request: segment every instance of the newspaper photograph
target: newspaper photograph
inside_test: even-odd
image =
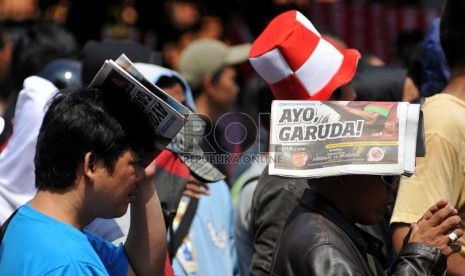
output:
[[[120,66],[112,60],[106,60],[103,65],[90,84],[89,87],[103,86],[109,89],[116,89],[124,91],[130,94],[131,101],[145,112],[148,116],[153,130],[158,137],[156,144],[156,148],[160,151],[166,147],[181,129],[184,125],[190,113],[189,109],[185,107],[163,91],[165,101],[159,97]],[[150,83],[141,74],[140,76],[145,82]],[[128,63],[130,61],[126,58]]]
[[[406,150],[415,157],[415,147],[406,149],[406,138],[410,141],[410,145],[415,145],[417,140],[417,134],[415,129],[409,131],[407,136],[406,128],[408,120],[413,120],[414,125],[418,125],[418,114],[410,111],[413,115],[409,118],[409,107],[419,111],[419,105],[413,105],[406,102],[369,102],[357,101],[343,102],[329,101],[325,102],[317,101],[273,101],[271,115],[270,152],[271,156],[269,170],[269,174],[298,177],[319,177],[344,174],[406,174],[410,173],[406,168],[414,167],[404,161],[413,162],[415,158],[406,158]]]

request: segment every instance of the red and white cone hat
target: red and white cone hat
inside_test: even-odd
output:
[[[254,42],[249,53],[249,60],[256,71],[269,85],[276,99],[283,100],[328,100],[335,89],[351,81],[355,73],[360,53],[355,49],[339,49],[323,38],[310,21],[300,12],[294,10],[285,12],[274,18]]]

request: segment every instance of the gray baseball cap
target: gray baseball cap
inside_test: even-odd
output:
[[[209,39],[200,39],[193,42],[186,47],[181,54],[179,65],[179,71],[186,79],[189,83],[192,89],[199,87],[202,80],[207,74],[211,74],[225,66],[234,65],[239,64],[248,60],[248,54],[251,47],[251,43],[246,43],[238,45],[230,46],[219,40]]]

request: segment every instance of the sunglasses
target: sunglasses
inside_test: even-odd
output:
[[[399,183],[400,179],[400,175],[382,175],[381,178],[384,184],[391,188],[395,188]]]

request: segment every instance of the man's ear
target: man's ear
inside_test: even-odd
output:
[[[213,76],[212,74],[208,74],[204,76],[202,80],[202,84],[204,88],[203,90],[209,95],[213,94],[214,93],[214,89]]]
[[[84,157],[84,161],[83,168],[84,173],[88,178],[93,179],[96,167],[96,161],[95,154],[94,154],[91,152],[87,152]]]

